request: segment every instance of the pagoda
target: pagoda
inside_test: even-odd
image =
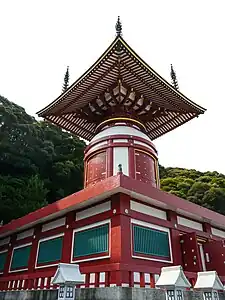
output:
[[[85,275],[85,283],[81,287],[135,286],[142,287],[154,287],[162,267],[181,265],[187,277],[194,286],[198,271],[215,270],[219,274],[221,281],[225,282],[224,256],[225,252],[223,241],[225,237],[225,216],[212,211],[160,190],[157,150],[153,142],[157,138],[169,132],[205,112],[205,109],[190,100],[175,87],[171,85],[146,64],[122,38],[122,26],[119,18],[116,27],[116,38],[99,59],[76,81],[54,101],[38,113],[40,117],[90,142],[85,150],[84,162],[85,168],[84,189],[1,227],[0,228],[0,290],[46,289],[53,288],[51,281],[59,263],[79,264],[81,273]]]

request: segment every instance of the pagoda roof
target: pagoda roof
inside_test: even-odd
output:
[[[177,214],[202,222],[207,222],[219,228],[225,229],[225,216],[173,195],[152,187],[148,184],[138,181],[122,174],[118,174],[118,175],[110,177],[104,180],[73,194],[33,212],[32,212],[1,227],[0,228],[0,238],[6,237],[13,233],[22,231],[38,224],[48,222],[64,215],[70,211],[79,210],[91,206],[111,197],[111,196],[119,193],[123,193],[131,196],[132,198],[160,208],[177,212]],[[209,233],[201,232],[206,238],[209,238]]]
[[[145,126],[147,135],[153,140],[205,112],[205,109],[193,102],[176,89],[158,74],[136,54],[119,34],[113,42],[98,60],[76,81],[63,93],[54,101],[37,113],[38,115],[68,131],[73,133],[80,137],[89,141],[95,136],[97,126],[105,119],[120,115],[126,116],[137,119]]]

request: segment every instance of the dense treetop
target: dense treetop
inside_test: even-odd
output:
[[[217,172],[198,172],[200,171],[178,168],[165,168],[160,165],[161,189],[163,190],[200,205],[225,215],[225,175],[221,174]]]
[[[85,143],[78,138],[44,121],[38,121],[33,117],[27,114],[23,108],[9,101],[5,98],[0,96],[0,220],[6,223],[13,219],[20,217],[45,205],[75,192],[83,188],[83,155]],[[161,188],[165,191],[219,212],[225,214],[225,175],[214,172],[207,172],[203,173],[195,170],[190,170],[178,168],[165,168],[160,165]]]
[[[0,220],[6,222],[24,215],[49,203],[51,203],[61,198],[79,190],[83,188],[83,154],[85,143],[76,137],[46,122],[36,120],[25,112],[23,108],[15,104],[0,96]]]

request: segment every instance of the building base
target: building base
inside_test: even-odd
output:
[[[166,296],[164,291],[159,289],[141,288],[117,287],[108,287],[106,288],[96,288],[76,289],[76,293],[75,298],[77,300],[123,300],[166,300]],[[25,291],[12,291],[0,292],[0,300],[53,300],[57,300],[57,290],[47,290]],[[184,300],[204,300],[202,292],[194,291],[184,291]],[[225,300],[225,292],[219,294],[219,300]]]

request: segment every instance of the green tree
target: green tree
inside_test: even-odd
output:
[[[203,203],[207,205],[207,207],[212,209],[222,214],[225,214],[225,189],[211,187],[204,195],[203,199]]]
[[[28,115],[23,108],[9,101],[5,98],[0,96],[0,199],[0,218],[7,222],[13,218],[17,218],[46,204],[51,203],[63,197],[82,189],[83,185],[83,159],[85,143],[77,137],[70,134],[53,125],[43,121],[38,121],[34,118]]]
[[[0,176],[0,219],[5,223],[9,222],[10,220],[18,218],[30,212],[40,208],[47,205],[46,196],[47,190],[44,186],[44,182],[36,175],[29,178],[22,178],[20,179],[9,176]]]

